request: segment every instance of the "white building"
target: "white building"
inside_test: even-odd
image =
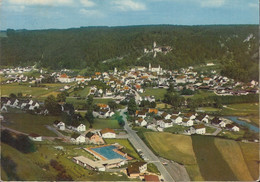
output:
[[[54,126],[60,130],[65,130],[65,123],[61,121],[56,120],[55,122],[54,120]]]
[[[114,130],[113,129],[105,128],[106,129],[102,129],[100,132],[103,138],[116,138],[116,134]]]
[[[74,126],[69,126],[68,128],[72,129],[73,130],[78,132],[82,132],[86,131],[86,126],[83,124],[74,124]]]
[[[42,141],[42,136],[39,135],[34,133],[32,133],[28,136],[30,140],[31,139],[33,141]]]
[[[178,124],[182,123],[182,118],[179,116],[173,115],[172,114],[171,119],[174,124]]]
[[[202,124],[200,125],[195,125],[190,128],[191,135],[192,134],[201,134],[201,135],[206,133],[206,129],[204,125]]]
[[[173,126],[172,120],[168,119],[166,120],[162,120],[160,123],[160,127],[163,128],[168,128]]]
[[[82,135],[75,133],[73,134],[72,134],[71,138],[71,142],[77,144],[85,143],[85,137]]]
[[[187,118],[183,119],[182,124],[184,126],[192,126],[193,124],[193,120],[189,119],[185,119]]]

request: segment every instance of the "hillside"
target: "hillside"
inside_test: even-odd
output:
[[[247,81],[253,79],[258,79],[258,27],[255,25],[229,25],[224,26],[220,25],[206,26],[183,26],[160,25],[156,26],[139,26],[117,27],[85,27],[62,30],[57,30],[53,29],[32,31],[28,30],[6,30],[6,36],[0,36],[1,52],[1,66],[32,65],[36,63],[40,66],[52,69],[68,68],[73,69],[77,69],[88,68],[93,71],[98,70],[102,71],[118,67],[123,69],[127,66],[140,65],[147,66],[150,61],[154,66],[160,64],[163,68],[174,69],[187,66],[194,65],[208,61],[219,61],[222,65],[222,73],[238,80]],[[159,53],[155,59],[152,54],[144,54],[144,48],[151,48],[155,40],[158,46],[171,46],[172,50],[166,55]]]

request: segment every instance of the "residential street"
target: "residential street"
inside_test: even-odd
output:
[[[126,112],[126,109],[122,110],[121,109],[120,115],[123,116],[123,120],[125,121],[125,125],[124,127],[126,131],[127,131],[129,136],[128,138],[129,140],[137,150],[141,150],[146,158],[148,159],[147,162],[150,162],[155,164],[160,172],[162,176],[166,182],[173,182],[175,181],[166,169],[162,164],[159,159],[146,145],[139,137],[134,130],[132,130],[129,126],[125,115],[124,112]]]

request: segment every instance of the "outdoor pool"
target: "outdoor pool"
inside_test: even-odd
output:
[[[112,159],[120,158],[121,159],[126,159],[126,158],[112,150],[115,149],[116,149],[116,147],[112,145],[107,146],[94,148],[92,148],[90,149],[101,155],[109,160]]]
[[[244,121],[238,119],[238,117],[234,116],[230,116],[226,117],[226,118],[231,120],[236,123],[246,127],[255,132],[259,132],[259,128],[251,124]]]

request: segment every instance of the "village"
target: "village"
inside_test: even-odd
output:
[[[70,76],[73,71],[69,70],[63,70],[50,73],[42,69],[26,68],[15,68],[1,69],[0,73],[5,80],[0,82],[3,87],[14,84],[25,85],[30,88],[41,88],[47,91],[51,88],[44,86],[50,83],[60,85],[52,91],[65,96],[58,103],[61,112],[70,117],[77,117],[70,122],[60,119],[54,120],[44,126],[55,133],[56,137],[43,136],[38,133],[24,133],[34,142],[43,142],[47,140],[59,139],[64,143],[80,146],[82,155],[72,156],[71,161],[84,168],[93,171],[112,172],[121,171],[130,178],[147,181],[163,181],[176,180],[170,169],[165,167],[171,162],[153,162],[160,161],[150,150],[140,146],[141,139],[133,132],[135,128],[148,130],[154,132],[168,132],[187,136],[194,135],[202,135],[216,137],[221,137],[221,134],[229,133],[234,134],[246,131],[245,126],[236,122],[231,118],[202,110],[202,106],[192,107],[189,98],[197,92],[201,92],[217,96],[244,96],[258,94],[258,82],[253,80],[249,83],[236,82],[232,79],[222,76],[213,69],[198,72],[192,66],[178,70],[166,70],[158,66],[153,68],[151,64],[146,67],[137,66],[126,70],[116,70],[105,72],[97,72],[89,76]],[[13,93],[1,96],[1,122],[4,129],[17,134],[21,132],[16,128],[12,128],[12,121],[6,121],[5,114],[15,112],[48,117],[52,112],[46,106],[46,102],[30,93],[23,93],[22,88],[17,95]],[[172,107],[170,102],[166,102],[165,93],[180,93],[186,98],[179,107]],[[101,128],[95,127],[95,120],[101,120],[105,122],[110,122],[112,118],[122,124],[120,129],[111,127],[106,123]],[[87,103],[91,101],[93,108],[90,114],[92,119],[86,116],[87,120],[94,120],[93,123],[83,123],[84,117],[81,113],[88,113],[89,109],[88,105],[78,104],[76,102]],[[133,151],[129,154],[129,149],[117,142],[106,142],[112,139],[113,141],[127,140]],[[146,94],[148,89],[160,92],[164,90],[162,98],[152,94]],[[38,72],[37,76],[26,76],[26,72],[33,71]],[[211,68],[215,63],[208,63],[202,67]],[[157,48],[155,42],[152,53],[156,56]],[[149,170],[147,166],[152,164],[157,170]],[[60,150],[64,150],[63,146],[54,146]],[[167,52],[172,50],[168,47],[162,50]],[[75,101],[67,104],[67,99]],[[134,106],[130,108],[130,103],[134,101]],[[217,104],[213,102],[212,106],[218,108]],[[259,142],[255,137],[252,142]],[[144,53],[150,53],[146,48]],[[243,141],[248,140],[240,136]],[[78,95],[80,90],[83,95]]]

